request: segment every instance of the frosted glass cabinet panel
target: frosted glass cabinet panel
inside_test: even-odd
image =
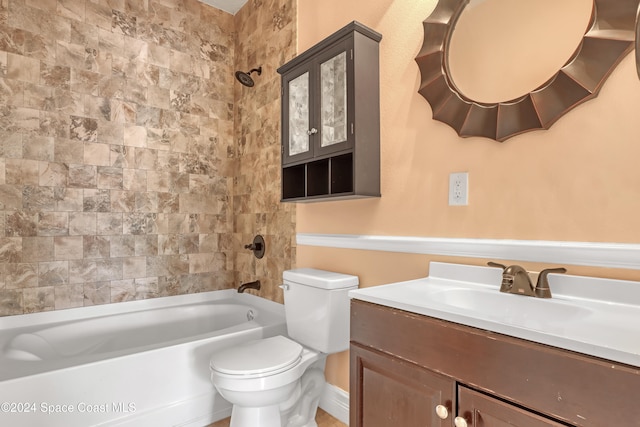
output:
[[[288,154],[291,156],[309,151],[309,111],[310,107],[309,96],[309,71],[290,81],[288,94],[289,116],[289,133],[288,146],[289,150]]]
[[[347,69],[346,52],[341,52],[340,54],[322,63],[320,67],[321,107],[321,140],[320,145],[324,147],[343,142],[347,140]]]
[[[295,202],[345,199],[380,196],[379,103],[379,45],[382,35],[354,21],[277,69],[281,79],[281,112],[282,200]]]

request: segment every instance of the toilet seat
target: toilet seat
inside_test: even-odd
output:
[[[228,376],[236,376],[244,378],[253,378],[272,375],[285,371],[300,362],[303,349],[302,345],[283,336],[276,336],[268,338],[246,342],[213,354],[210,361],[210,368],[218,373]]]

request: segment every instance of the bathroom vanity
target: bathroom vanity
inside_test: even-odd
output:
[[[540,302],[534,298],[500,294],[497,286],[488,286],[492,269],[472,267],[456,278],[434,277],[351,292],[351,342],[350,425],[359,427],[406,426],[472,426],[483,427],[512,426],[527,427],[550,426],[617,426],[640,425],[640,408],[638,404],[640,339],[621,325],[628,347],[619,348],[613,340],[599,342],[598,334],[606,340],[619,334],[614,328],[597,329],[603,311],[595,300],[584,302],[579,311],[571,311],[571,292],[575,291],[576,276],[560,279],[553,276],[550,284],[568,295],[558,295],[555,302],[542,303],[537,313],[523,314]],[[448,297],[461,290],[471,295],[486,291],[490,298],[497,295],[502,309],[492,307],[480,313],[469,299],[460,304]],[[632,305],[623,307],[607,301],[618,312],[632,313],[639,308]],[[475,272],[480,274],[481,290],[466,282]],[[593,339],[582,339],[581,324],[591,330]],[[432,264],[431,271],[438,275],[450,267],[441,268]],[[546,316],[560,325],[538,321],[539,316]],[[592,292],[598,285],[587,280],[587,286]],[[612,290],[629,288],[614,282]],[[516,311],[510,311],[508,305],[516,306]],[[563,326],[562,311],[567,314]],[[527,308],[517,306],[524,301]],[[481,305],[491,305],[488,299]]]

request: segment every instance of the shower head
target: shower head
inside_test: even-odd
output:
[[[237,71],[235,72],[235,76],[238,81],[245,86],[249,87],[253,87],[255,83],[254,82],[254,81],[251,77],[251,73],[255,72],[258,74],[256,75],[261,75],[262,69],[262,67],[258,67],[250,70],[249,72]]]

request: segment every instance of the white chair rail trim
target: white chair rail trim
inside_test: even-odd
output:
[[[459,257],[484,258],[498,260],[512,260],[586,266],[640,270],[640,244],[583,242],[528,240],[448,238],[397,236],[298,233],[296,240],[298,245],[315,246],[393,252],[441,255]]]

